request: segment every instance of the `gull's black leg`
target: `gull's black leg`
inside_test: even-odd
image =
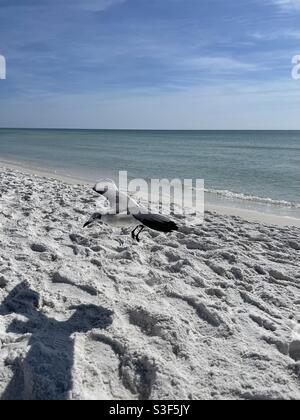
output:
[[[133,240],[137,239],[136,238],[136,233],[135,235],[136,230],[140,227],[138,226],[132,231],[131,235]]]
[[[142,224],[140,227],[140,229],[136,236],[136,239],[139,243],[140,241],[139,236],[144,229],[145,228]]]

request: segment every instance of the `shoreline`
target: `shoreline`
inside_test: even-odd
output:
[[[24,165],[24,163],[0,159],[0,170],[5,170],[6,169],[16,171],[22,174],[27,175],[31,175],[35,176],[49,179],[53,179],[61,181],[71,185],[92,185],[93,183],[89,181],[82,179],[70,176],[58,174],[56,171],[51,171],[46,169],[38,168],[31,168],[28,166]]]
[[[280,216],[273,214],[239,208],[231,207],[222,207],[222,206],[206,204],[205,206],[205,210],[226,216],[232,216],[239,217],[246,221],[260,223],[270,225],[274,225],[284,227],[284,226],[291,227],[296,227],[300,228],[300,219],[294,218],[287,216]]]
[[[213,212],[222,215],[239,217],[246,221],[279,226],[300,227],[300,219],[289,216],[285,216],[251,209],[243,208],[243,206],[238,207],[235,205],[237,201],[230,203],[228,200],[228,204],[223,201],[222,204],[211,203],[207,200],[205,200],[205,212]],[[4,170],[6,169],[15,171],[25,175],[31,175],[43,178],[58,180],[71,185],[92,186],[93,182],[85,179],[59,174],[55,171],[39,168],[34,168],[24,165],[24,163],[1,159],[0,160],[0,170]]]

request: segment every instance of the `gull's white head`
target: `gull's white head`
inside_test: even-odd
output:
[[[93,188],[94,191],[101,195],[107,196],[105,195],[107,195],[111,192],[115,194],[118,190],[118,189],[114,181],[110,179],[104,179],[97,182]]]

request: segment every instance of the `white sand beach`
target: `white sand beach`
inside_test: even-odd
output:
[[[99,224],[83,230],[83,224],[95,210],[97,196],[88,186],[69,184],[63,181],[3,168],[0,173],[0,399],[236,399],[247,400],[272,399],[300,399],[300,228],[295,226],[278,226],[207,211],[204,224],[183,225],[179,232],[166,235],[150,231],[143,233],[141,243],[133,242],[128,231]]]

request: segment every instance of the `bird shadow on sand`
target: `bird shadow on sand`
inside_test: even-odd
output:
[[[71,335],[77,332],[87,332],[95,328],[100,329],[106,329],[111,325],[113,312],[100,306],[90,305],[82,305],[69,308],[73,314],[67,321],[58,321],[43,314],[39,310],[40,297],[38,293],[30,289],[28,283],[24,282],[14,288],[0,306],[0,317],[14,313],[26,317],[26,321],[16,319],[7,327],[7,332],[23,335],[28,334],[30,338],[28,344],[29,350],[25,357],[17,357],[12,364],[13,377],[0,398],[2,400],[66,400],[70,398],[70,393],[73,388],[73,381],[72,374],[74,362],[74,340]]]

